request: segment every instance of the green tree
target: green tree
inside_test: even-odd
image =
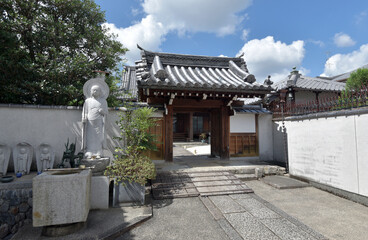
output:
[[[101,26],[105,21],[105,16],[98,5],[92,0],[1,0],[0,5],[0,81],[2,86],[0,90],[0,103],[9,103],[47,104],[62,105],[81,105],[84,99],[82,89],[85,82],[97,74],[92,70],[116,71],[118,65],[122,60],[122,55],[128,50],[115,40],[115,36],[107,33],[107,29]],[[111,88],[112,93],[116,87],[116,81],[119,77],[119,73],[107,77],[106,81]],[[115,102],[112,98],[107,102]]]
[[[136,182],[142,185],[146,183],[147,179],[153,179],[155,176],[155,167],[151,160],[147,155],[147,151],[153,150],[157,150],[155,143],[157,137],[148,130],[157,125],[156,121],[151,117],[155,109],[150,107],[142,107],[134,106],[134,103],[125,103],[126,111],[120,115],[120,119],[117,123],[121,131],[121,136],[114,138],[121,142],[124,147],[114,149],[117,153],[114,158],[113,164],[106,168],[105,174],[116,179],[116,183],[127,181],[132,182]]]
[[[367,86],[368,84],[368,69],[364,68],[359,68],[361,69],[358,69],[354,72],[351,73],[349,78],[347,80],[346,85],[348,90],[353,90],[360,89],[363,85]]]

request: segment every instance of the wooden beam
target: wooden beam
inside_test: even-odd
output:
[[[220,126],[221,131],[220,132],[221,135],[220,140],[220,158],[224,160],[229,160],[230,158],[230,118],[229,111],[228,107],[224,106],[223,105],[220,109],[220,117],[221,121]]]
[[[165,148],[164,157],[165,161],[172,162],[173,160],[173,109],[172,105],[169,105],[165,108],[167,108],[167,113],[164,117],[165,133]]]
[[[189,132],[188,136],[191,142],[192,140],[193,142],[193,112],[191,112],[187,115],[189,115]]]
[[[219,109],[212,109],[210,115],[211,113],[211,155],[212,157],[219,156],[220,154],[220,130],[220,116]]]
[[[177,98],[173,104],[174,107],[182,107],[201,108],[218,108],[222,106],[223,104],[224,103],[220,100],[210,100],[208,99],[204,100],[186,99],[181,99]]]

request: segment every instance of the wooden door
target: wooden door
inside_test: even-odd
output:
[[[149,151],[148,156],[153,160],[163,160],[164,158],[164,137],[163,130],[164,132],[163,123],[164,123],[163,118],[153,118],[155,119],[157,124],[156,125],[155,127],[151,127],[149,131],[156,136],[156,139],[155,144],[157,148],[157,151]]]

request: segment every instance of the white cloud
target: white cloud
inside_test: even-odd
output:
[[[319,40],[316,40],[310,39],[305,41],[307,42],[305,43],[311,43],[320,47],[324,47],[325,45],[323,41]]]
[[[104,23],[103,26],[108,28],[111,30],[108,32],[118,35],[117,40],[121,42],[121,43],[130,50],[123,56],[128,60],[127,64],[130,65],[134,64],[134,61],[140,59],[140,52],[138,48],[137,49],[137,44],[146,49],[150,50],[155,51],[159,50],[160,45],[164,38],[167,31],[162,24],[154,20],[153,16],[149,15],[141,20],[142,21],[138,23],[126,28],[117,28],[114,24],[110,23]]]
[[[248,18],[248,14],[238,14],[252,4],[252,0],[230,0],[224,1],[202,0],[145,0],[142,4],[143,10],[147,17],[145,17],[131,26],[126,28],[117,28],[113,23],[105,23],[104,26],[110,28],[110,32],[119,35],[118,39],[122,44],[129,49],[125,56],[129,65],[133,64],[136,60],[140,59],[139,51],[136,46],[137,43],[147,50],[158,51],[162,42],[165,40],[165,36],[171,31],[176,31],[179,35],[183,35],[187,33],[202,32],[214,33],[220,36],[234,33],[238,26],[244,19]],[[141,12],[137,9],[132,9],[133,16]]]
[[[341,32],[340,33],[336,33],[334,36],[334,42],[336,46],[341,47],[349,47],[355,45],[356,42],[348,35]]]
[[[237,26],[247,15],[239,16],[237,13],[245,9],[252,4],[252,0],[231,0],[223,1],[203,0],[197,1],[199,0],[145,0],[142,5],[145,12],[150,15],[154,16],[158,21],[163,23],[165,27],[171,30],[176,30],[180,33],[191,32],[212,32],[221,36],[234,33]]]
[[[133,8],[132,7],[131,12],[133,16],[137,16],[140,12],[140,10],[136,8]]]
[[[340,74],[351,71],[362,66],[366,64],[368,64],[368,44],[367,44],[360,46],[359,50],[357,50],[347,54],[336,54],[332,56],[326,61],[323,75],[326,76],[332,76]]]
[[[284,78],[290,73],[291,69],[295,66],[299,67],[304,57],[305,52],[304,45],[304,41],[300,40],[293,42],[289,45],[280,41],[275,41],[272,35],[262,39],[254,39],[247,42],[238,53],[238,55],[244,52],[244,58],[247,64],[250,73],[254,74],[258,82],[262,82],[269,75],[271,75],[273,81],[275,82]],[[306,68],[303,72],[307,72]]]
[[[242,32],[242,40],[247,41],[248,36],[250,31],[249,29],[244,29]]]
[[[366,10],[363,11],[359,13],[359,14],[355,16],[355,23],[358,24],[359,24],[366,18],[367,14],[368,11]]]

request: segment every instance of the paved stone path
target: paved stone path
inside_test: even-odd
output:
[[[254,239],[283,239],[287,240],[304,239],[309,239],[313,240],[326,238],[290,216],[266,201],[254,194],[233,194],[235,195],[230,195],[203,197],[201,199],[204,204],[211,213],[217,222],[228,236],[231,240]]]
[[[213,172],[197,172],[193,173],[179,172],[162,172],[158,174],[152,185],[153,195],[155,199],[164,199],[184,197],[208,196],[217,195],[247,193],[251,193],[253,192],[245,183],[241,181],[231,173],[226,171],[217,171]]]

